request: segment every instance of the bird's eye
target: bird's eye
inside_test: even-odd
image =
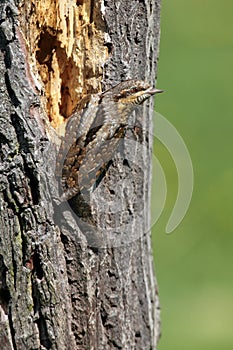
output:
[[[132,87],[130,90],[131,95],[132,93],[136,93],[138,91],[137,87]]]

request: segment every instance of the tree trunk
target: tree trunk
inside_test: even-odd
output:
[[[150,202],[153,101],[148,101],[132,115],[132,127],[128,128],[124,142],[114,156],[105,176],[92,195],[92,208],[95,212],[98,226],[91,238],[85,231],[85,225],[78,224],[70,206],[59,202],[58,187],[55,175],[56,160],[63,124],[82,97],[89,93],[97,93],[128,79],[145,80],[153,85],[156,73],[158,55],[160,0],[108,1],[38,0],[21,1],[15,0],[3,0],[0,4],[0,108],[1,173],[0,180],[1,229],[0,236],[0,343],[2,349],[99,349],[155,349],[159,335],[159,307],[151,253],[150,230]]]

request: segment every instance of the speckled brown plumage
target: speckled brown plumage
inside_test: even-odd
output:
[[[136,104],[140,104],[153,95],[163,91],[152,88],[149,84],[142,81],[129,80],[119,84],[112,88],[102,93],[85,97],[67,123],[65,136],[61,144],[57,162],[57,175],[61,183],[61,199],[68,200],[83,191],[89,191],[98,180],[103,172],[106,166],[112,158],[121,138],[124,136],[129,116],[133,110]]]

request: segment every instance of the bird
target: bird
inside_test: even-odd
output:
[[[60,183],[60,192],[61,200],[67,200],[72,202],[73,198],[82,193],[90,191],[96,183],[99,183],[113,156],[117,148],[120,141],[124,136],[130,116],[136,106],[141,104],[155,94],[164,92],[153,87],[145,81],[131,79],[122,82],[113,87],[108,89],[103,92],[86,96],[79,103],[75,111],[70,117],[67,123],[64,137],[61,143],[57,159],[56,175]]]

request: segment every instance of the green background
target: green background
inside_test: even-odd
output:
[[[233,224],[232,202],[233,194],[233,163],[232,158],[233,134],[233,0],[162,0],[162,6],[160,56],[157,87],[167,91],[156,98],[156,110],[173,124],[184,140],[191,156],[194,170],[194,188],[192,200],[187,214],[177,229],[169,234],[165,234],[165,227],[172,210],[177,193],[177,174],[175,165],[166,148],[159,141],[155,141],[154,153],[159,160],[166,175],[168,193],[164,211],[152,231],[156,274],[158,279],[162,324],[162,337],[159,344],[158,350],[233,350],[233,238],[232,234]],[[153,181],[156,185],[156,173]]]

